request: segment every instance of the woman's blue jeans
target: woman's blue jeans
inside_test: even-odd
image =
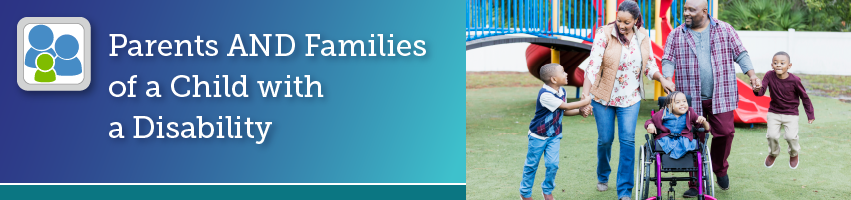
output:
[[[620,147],[617,177],[617,190],[618,198],[631,196],[634,183],[634,178],[635,130],[641,102],[628,107],[621,107],[605,106],[596,102],[592,101],[593,111],[597,125],[598,137],[597,155],[598,159],[597,173],[599,182],[603,183],[607,183],[611,170],[609,163],[611,158],[611,149],[614,137],[615,123],[615,119],[617,120],[618,136]]]

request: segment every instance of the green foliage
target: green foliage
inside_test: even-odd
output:
[[[736,1],[722,7],[719,14],[721,19],[733,25],[736,29],[743,30],[772,31],[782,31],[790,28],[799,29],[806,29],[806,11],[795,6],[794,3],[788,0],[773,1],[765,0],[751,0],[749,1]]]
[[[801,29],[805,29],[806,25],[804,16],[805,18],[806,11],[793,7],[793,3],[788,1],[779,1],[774,12],[774,21],[771,21],[775,30]]]
[[[802,31],[839,31],[844,32],[851,31],[851,0],[780,0],[776,1],[764,0],[743,0],[739,1],[729,1],[723,2],[720,6],[719,18],[729,23],[739,30],[778,31],[783,31],[791,28]]]

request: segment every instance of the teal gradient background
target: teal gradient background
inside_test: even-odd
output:
[[[213,1],[194,2],[172,1],[19,1],[0,8],[2,35],[0,54],[5,65],[0,72],[0,92],[3,104],[0,109],[0,182],[15,183],[376,183],[465,183],[464,132],[464,53],[461,44],[461,1],[380,1]],[[92,25],[92,83],[82,92],[30,92],[21,90],[16,84],[15,27],[22,17],[85,17]],[[198,135],[198,116],[211,123],[219,122],[218,116],[239,116],[273,124],[263,144],[254,144],[255,139],[210,139],[156,138],[134,139],[135,122],[132,116],[163,117],[162,122],[192,122]],[[322,57],[319,52],[323,46],[314,49],[315,57],[306,57],[307,39],[304,34],[320,34],[324,40],[367,40],[371,34],[394,34],[394,40],[424,40],[427,54],[421,57]],[[117,49],[118,57],[109,57],[111,42],[110,34],[124,34],[131,40],[167,40],[194,40],[198,34],[205,40],[217,40],[218,56],[172,56],[130,57],[126,49]],[[216,75],[229,75],[231,83],[240,75],[247,75],[248,98],[175,97],[170,90],[171,79],[178,75],[197,75],[212,85]],[[226,57],[235,33],[240,35],[249,52],[252,39],[247,34],[291,34],[296,40],[296,49],[290,57],[275,57],[277,39],[270,37],[270,57]],[[312,80],[321,82],[323,98],[262,97],[256,81],[291,81],[309,74]],[[114,81],[126,82],[133,75],[138,75],[134,98],[110,96],[108,85]],[[123,123],[125,139],[113,139],[108,136],[111,121]],[[148,81],[159,81],[161,98],[144,96]],[[191,89],[192,83],[183,83],[178,89]]]

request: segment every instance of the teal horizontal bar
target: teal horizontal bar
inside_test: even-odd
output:
[[[132,199],[156,200],[173,199],[308,199],[354,199],[383,199],[392,200],[403,199],[407,200],[460,199],[466,198],[464,185],[310,185],[306,186],[302,185],[1,185],[0,190],[0,199]]]

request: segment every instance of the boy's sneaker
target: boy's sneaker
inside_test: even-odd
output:
[[[698,190],[695,188],[691,188],[684,193],[683,192],[683,197],[686,198],[693,198],[698,196]]]
[[[796,169],[798,167],[799,161],[799,157],[797,156],[795,157],[790,157],[790,168],[792,169]]]
[[[544,200],[554,200],[554,198],[552,194],[544,194],[542,191],[542,193]]]
[[[618,200],[631,200],[631,198],[627,196],[625,197],[623,197]]]
[[[598,182],[597,186],[597,190],[601,192],[606,191],[608,188],[607,183],[604,183]]]
[[[722,190],[728,190],[729,188],[729,179],[728,175],[726,175],[722,177],[717,177],[718,180],[717,181],[718,185],[720,186]]]
[[[521,195],[520,194],[521,200],[533,200],[533,198],[532,197],[526,198]]]
[[[767,168],[772,168],[776,159],[776,157],[769,155],[768,155],[765,160],[765,163],[764,163]]]

